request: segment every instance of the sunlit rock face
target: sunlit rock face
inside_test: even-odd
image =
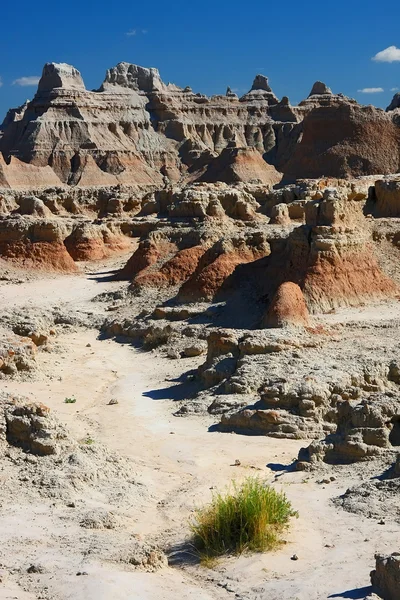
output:
[[[63,184],[86,186],[94,185],[131,184],[162,186],[167,182],[207,180],[208,174],[215,179],[215,169],[209,166],[227,147],[255,150],[267,165],[273,166],[284,179],[326,176],[350,177],[356,175],[396,172],[399,167],[399,128],[397,116],[398,101],[395,97],[386,114],[376,108],[359,106],[354,100],[335,94],[323,83],[318,81],[313,85],[310,95],[297,106],[292,106],[286,96],[279,100],[273,92],[267,77],[257,74],[249,91],[240,98],[228,88],[228,94],[209,97],[186,88],[163,82],[157,69],[122,62],[107,71],[103,84],[95,91],[87,91],[78,69],[66,64],[46,63],[33,101],[9,111],[0,130],[0,149],[4,159],[17,173],[12,185],[25,185],[24,163],[42,168],[49,167]],[[254,169],[255,159],[251,170],[242,169],[239,180],[265,180],[265,168]],[[54,184],[54,176],[43,169],[43,185]],[[21,161],[12,165],[12,158]]]

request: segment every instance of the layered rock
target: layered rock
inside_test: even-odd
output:
[[[387,108],[386,110],[387,112],[395,110],[400,108],[400,92],[397,92],[393,97],[393,98],[390,104]]]
[[[378,554],[375,556],[376,564],[375,570],[371,571],[371,582],[378,590],[380,596],[385,600],[395,600],[399,597],[400,581],[400,554],[396,552],[388,556]]]
[[[246,181],[257,179],[266,182],[278,180],[272,165],[287,178],[331,176],[344,177],[365,174],[396,172],[399,168],[399,125],[395,108],[385,113],[372,107],[364,107],[341,95],[334,95],[325,84],[316,81],[308,98],[297,107],[291,106],[286,96],[280,102],[273,92],[266,77],[257,74],[250,91],[240,98],[231,93],[209,97],[162,81],[157,69],[122,63],[108,70],[102,86],[96,91],[86,90],[80,73],[71,65],[50,63],[45,65],[36,95],[31,102],[8,112],[0,131],[0,148],[7,165],[0,165],[0,185],[27,187],[29,176],[36,178],[37,185],[53,185],[58,181],[75,186],[131,184],[164,186],[165,181],[177,181],[199,173],[205,180]],[[217,158],[234,141],[237,148],[236,156],[232,157],[232,152]],[[21,163],[37,168],[26,169]]]
[[[327,188],[316,194],[317,199],[308,201],[304,206],[306,223],[293,231],[287,239],[286,248],[272,255],[266,267],[267,279],[265,289],[270,295],[284,280],[299,284],[308,307],[312,311],[327,311],[338,306],[349,305],[356,305],[365,300],[393,296],[397,288],[393,281],[382,272],[374,255],[371,226],[362,213],[367,194],[363,192],[356,193],[341,187]]]
[[[299,106],[312,108],[305,116],[301,126],[302,130],[301,139],[295,147],[283,169],[286,179],[315,178],[326,176],[345,178],[370,174],[385,174],[398,172],[400,168],[400,129],[391,115],[371,106],[360,106],[355,101],[339,96],[325,95],[323,96],[311,96]]]

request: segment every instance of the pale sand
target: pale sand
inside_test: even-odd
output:
[[[207,428],[215,422],[212,417],[174,418],[174,379],[202,362],[203,357],[172,361],[154,352],[146,353],[112,340],[98,340],[98,331],[80,331],[60,336],[57,340],[61,354],[41,353],[38,360],[48,378],[36,381],[1,383],[2,388],[47,404],[78,440],[87,435],[132,460],[142,482],[148,486],[151,496],[138,513],[132,506],[135,523],[132,530],[143,537],[152,535],[175,546],[185,542],[189,533],[188,520],[192,510],[210,499],[213,487],[223,488],[233,479],[257,473],[270,481],[285,492],[300,515],[285,536],[287,543],[274,552],[224,560],[213,571],[183,562],[154,573],[137,572],[118,564],[90,559],[84,563],[89,576],[76,577],[78,557],[71,543],[54,550],[62,536],[62,519],[35,506],[18,508],[18,498],[14,498],[12,509],[0,522],[2,544],[7,546],[7,565],[27,565],[35,561],[46,564],[48,573],[31,577],[38,591],[32,594],[17,586],[17,580],[29,589],[29,581],[11,572],[4,584],[0,584],[0,599],[107,600],[131,599],[162,600],[190,599],[203,600],[233,598],[247,600],[319,600],[327,598],[364,598],[369,592],[369,571],[374,568],[374,552],[390,553],[398,549],[400,525],[388,522],[384,527],[377,522],[345,512],[331,505],[330,499],[344,492],[352,482],[347,471],[328,486],[317,483],[322,475],[299,472],[274,472],[265,465],[272,463],[290,465],[304,442],[210,432]],[[98,293],[118,288],[121,284],[94,281],[82,275],[5,285],[0,288],[0,310],[13,304],[43,307],[58,303],[85,304]],[[148,392],[172,387],[155,400]],[[64,404],[64,398],[73,395],[77,398],[77,404]],[[106,405],[111,398],[119,400],[117,406]],[[242,462],[240,467],[232,466],[236,458]],[[69,540],[74,540],[74,531],[68,531]],[[346,321],[355,312],[342,316]],[[289,558],[297,553],[298,562]],[[104,535],[113,536],[112,529]]]

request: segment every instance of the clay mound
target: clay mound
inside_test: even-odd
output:
[[[184,282],[194,273],[202,256],[206,251],[206,246],[196,246],[184,249],[179,251],[170,259],[165,262],[160,269],[150,272],[145,271],[137,276],[134,281],[135,287],[166,287],[175,286]]]
[[[241,148],[229,146],[223,150],[219,156],[211,160],[203,174],[198,179],[198,181],[211,183],[219,181],[227,183],[248,182],[258,182],[269,185],[274,185],[280,182],[282,175],[271,165],[266,162],[255,148]]]
[[[139,245],[137,249],[129,259],[124,267],[118,272],[118,278],[132,280],[140,273],[146,270],[153,265],[155,265],[160,258],[164,256],[166,258],[172,254],[176,253],[177,249],[176,245],[168,242],[163,242],[155,243],[149,240],[144,240]]]
[[[367,246],[361,251],[353,253],[349,252],[342,256],[334,254],[330,256],[317,256],[314,262],[308,266],[303,285],[303,291],[309,305],[325,310],[338,306],[357,306],[368,300],[390,297],[395,295],[398,291],[396,284],[383,273],[376,260],[372,246]]]
[[[301,288],[296,284],[292,282],[286,282],[280,285],[271,303],[263,324],[268,327],[303,326],[309,325],[309,314]]]
[[[98,164],[90,154],[82,154],[77,152],[73,158],[74,164],[74,172],[69,176],[68,183],[71,185],[76,185],[80,187],[105,186],[115,185],[119,183],[133,185],[162,185],[163,179],[160,173],[153,169],[137,156],[132,153],[121,154],[110,152],[102,160],[98,159]]]
[[[236,268],[240,265],[252,262],[269,254],[270,250],[268,245],[261,244],[254,247],[242,243],[236,244],[234,239],[227,242],[219,242],[207,251],[199,261],[198,265],[192,276],[187,279],[180,289],[178,294],[178,298],[181,302],[192,301],[213,300],[222,290],[223,286],[226,287],[229,277],[233,274]]]
[[[305,117],[302,124],[303,136],[283,169],[285,179],[294,180],[301,178],[317,178],[323,176],[346,178],[377,173],[385,174],[398,172],[400,165],[400,131],[393,121],[390,115],[371,106],[363,106],[343,100],[332,100],[331,104],[314,107]]]
[[[12,157],[7,165],[0,151],[0,187],[16,189],[33,189],[42,187],[61,186],[61,181],[50,166],[45,166],[41,167],[31,164],[24,163],[16,157]]]
[[[64,244],[73,260],[78,261],[100,260],[108,257],[114,254],[127,250],[130,246],[129,239],[121,235],[117,235],[106,228],[96,227],[91,224],[82,224],[74,229],[70,236],[65,239]]]
[[[50,242],[42,241],[32,242],[28,240],[18,240],[20,241],[0,242],[0,257],[9,261],[15,266],[20,268],[69,273],[77,272],[77,268],[73,259],[62,242]]]

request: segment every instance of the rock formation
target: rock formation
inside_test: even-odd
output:
[[[378,590],[381,597],[385,600],[395,600],[398,598],[400,586],[400,553],[394,553],[388,556],[381,555],[379,554],[375,556],[376,562],[376,568],[371,573],[371,582]]]
[[[386,110],[387,112],[395,110],[400,108],[400,92],[397,92],[393,97],[393,98],[390,104],[387,108]]]
[[[297,284],[290,282],[286,282],[280,285],[269,307],[265,320],[265,327],[281,327],[289,325],[296,325],[305,326],[309,325],[308,311],[305,302],[303,294],[300,288]]]
[[[162,81],[158,71],[123,62],[108,70],[103,85],[96,91],[86,91],[80,72],[70,65],[50,63],[46,64],[33,100],[18,108],[9,111],[0,130],[0,151],[4,157],[0,167],[0,185],[13,188],[56,185],[89,186],[113,185],[118,183],[163,186],[165,182],[191,178],[195,172],[206,182],[220,178],[226,182],[257,180],[276,183],[279,179],[274,168],[287,179],[328,176],[349,177],[357,175],[396,172],[399,168],[399,131],[395,99],[386,113],[372,107],[359,106],[354,100],[335,94],[322,82],[315,83],[308,98],[297,107],[291,107],[287,96],[278,101],[264,75],[257,75],[249,92],[240,98],[231,93],[209,97]],[[237,150],[224,153],[233,141]]]

